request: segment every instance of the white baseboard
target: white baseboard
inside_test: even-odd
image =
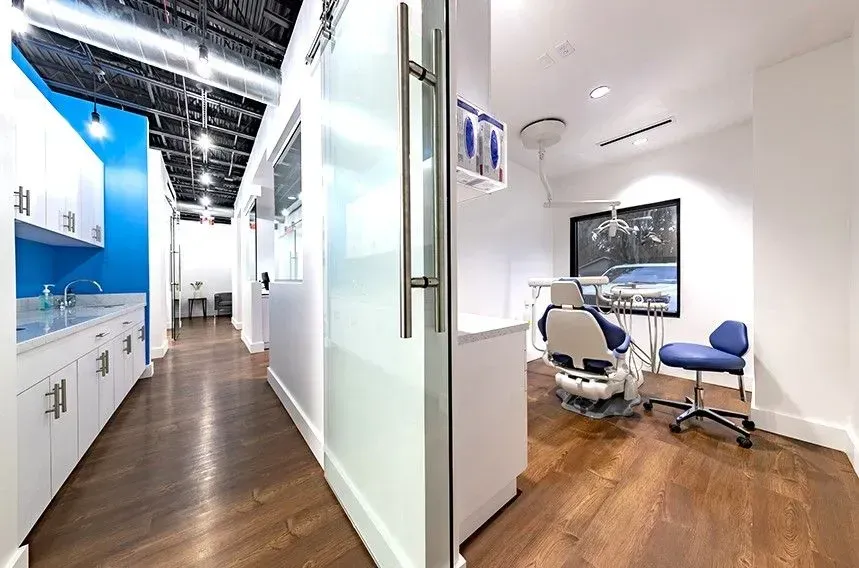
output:
[[[391,534],[386,525],[366,500],[358,489],[346,474],[336,457],[329,452],[327,457],[329,466],[326,470],[326,477],[331,488],[372,557],[377,566],[413,566],[412,562]]]
[[[154,345],[150,347],[150,355],[151,359],[159,359],[164,357],[167,353],[169,349],[169,342],[166,338],[160,346],[154,346]]]
[[[320,466],[324,468],[324,454],[323,437],[322,433],[311,421],[307,415],[280,379],[272,369],[268,367],[268,382],[278,397],[292,420],[298,429]]]
[[[755,422],[758,429],[845,452],[850,449],[850,437],[845,429],[839,425],[810,420],[790,415],[753,407],[751,413],[751,417]]]
[[[145,368],[140,378],[151,378],[154,374],[154,364],[155,363],[151,362]]]
[[[859,429],[858,431],[859,425],[847,429],[847,433],[850,445],[846,453],[850,459],[858,478],[859,476]]]
[[[236,330],[241,330],[242,328],[242,322],[235,319],[236,318],[231,318],[231,322],[233,326]]]
[[[24,545],[16,550],[6,565],[6,568],[28,568],[29,564],[28,545]]]
[[[261,341],[259,342],[251,342],[243,333],[241,336],[242,341],[245,345],[249,352],[254,353],[259,353],[265,351],[265,343]]]

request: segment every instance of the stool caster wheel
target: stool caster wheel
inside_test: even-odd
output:
[[[748,419],[744,419],[742,422],[742,426],[747,430],[752,431],[756,430],[756,426],[754,421]]]
[[[682,430],[681,426],[677,423],[673,423],[669,425],[669,428],[671,432],[676,434],[681,432]]]
[[[739,446],[745,449],[747,449],[751,448],[753,444],[751,439],[747,437],[743,436],[740,436],[737,438],[737,442]]]
[[[647,411],[652,411],[653,407],[653,403],[650,401],[648,400],[643,403],[643,408]]]

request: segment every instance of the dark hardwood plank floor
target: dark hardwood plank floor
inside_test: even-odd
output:
[[[373,567],[373,563],[324,480],[322,471],[266,381],[267,353],[249,354],[227,318],[219,318],[217,325],[197,319],[183,328],[182,338],[172,346],[166,357],[155,362],[156,377],[139,381],[29,536],[31,567],[224,567],[228,566],[293,567]]]
[[[639,408],[636,417],[593,421],[563,410],[555,395],[554,374],[539,362],[529,366],[529,466],[519,480],[520,496],[465,544],[464,553],[470,568],[504,568],[745,567],[859,567],[859,482],[845,454],[763,432],[754,433],[754,449],[744,450],[735,445],[735,436],[710,422],[696,422],[681,435],[671,434],[667,428],[674,415],[670,409],[656,407],[649,415]],[[649,375],[643,389],[651,395],[681,400],[692,392],[689,380]],[[707,385],[705,399],[710,406],[744,410],[734,390]]]
[[[121,567],[226,566],[364,568],[374,565],[323,478],[321,470],[265,380],[268,354],[249,355],[226,318],[216,326],[194,321],[164,359],[156,362],[156,378],[139,382],[30,535],[32,567]],[[639,410],[635,418],[592,421],[560,409],[551,372],[537,363],[529,371],[529,467],[518,481],[522,494],[463,547],[470,568],[777,567],[796,566],[859,567],[859,482],[844,454],[758,431],[751,452],[737,447],[732,434],[708,422],[695,423],[679,437],[668,432],[672,411],[657,407],[650,416]],[[681,399],[692,391],[689,381],[651,375],[643,388],[649,394]],[[713,406],[742,409],[734,390],[708,386],[705,399]]]

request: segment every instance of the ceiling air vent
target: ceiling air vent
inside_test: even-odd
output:
[[[603,142],[599,144],[600,147],[604,147],[638,136],[656,129],[662,127],[672,124],[674,120],[672,117],[659,122],[623,135]]]

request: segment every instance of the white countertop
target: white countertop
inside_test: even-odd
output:
[[[28,351],[80,331],[90,328],[117,317],[144,307],[146,303],[134,302],[110,304],[106,305],[80,305],[65,311],[54,309],[49,311],[29,310],[22,310],[17,313],[17,328],[24,328],[16,331],[17,349],[18,354]]]
[[[491,317],[472,314],[460,313],[458,316],[458,345],[475,342],[495,337],[526,331],[530,325],[525,321]]]

